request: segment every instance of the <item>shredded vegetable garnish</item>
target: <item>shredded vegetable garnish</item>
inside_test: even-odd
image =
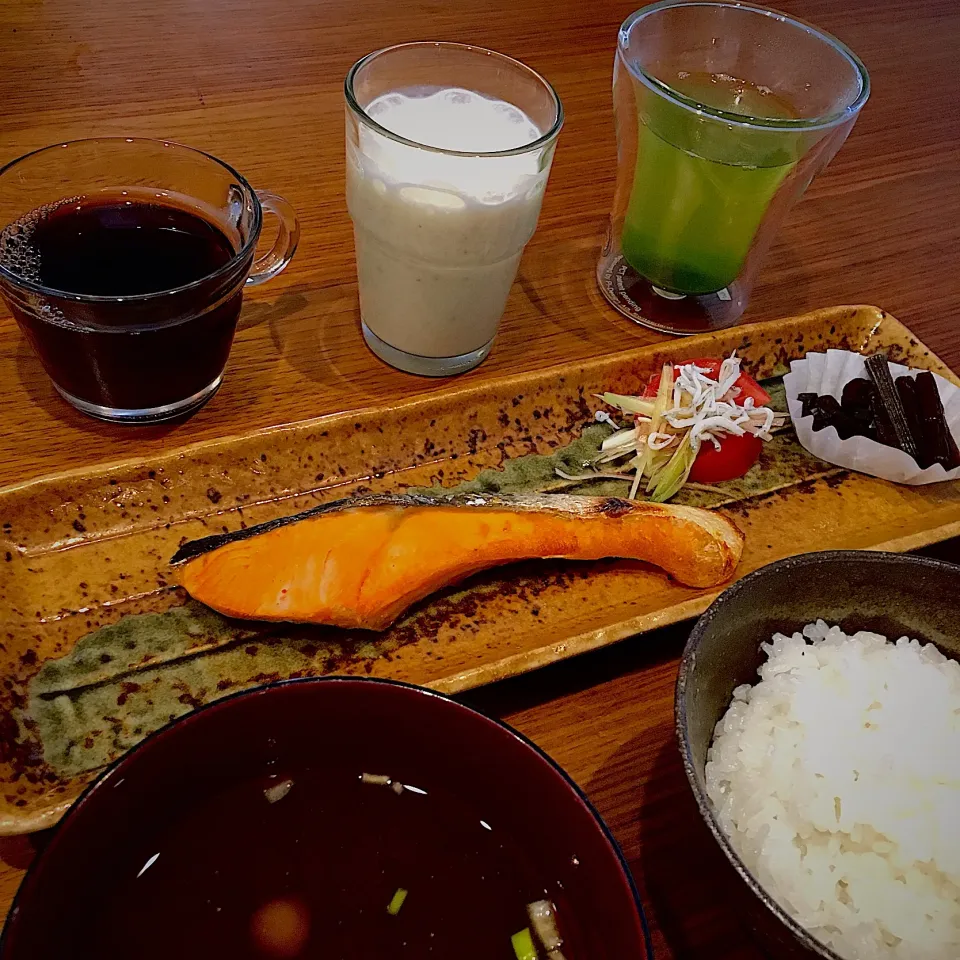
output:
[[[265,797],[269,803],[273,804],[284,798],[289,792],[295,783],[292,779],[286,779],[276,784],[270,786],[263,791]]]
[[[363,783],[367,784],[390,787],[393,781],[391,777],[384,775],[366,773],[362,773],[360,778]]]
[[[563,940],[559,932],[554,904],[548,900],[542,900],[527,904],[527,912],[533,932],[551,960],[563,960],[560,951],[563,945]]]
[[[517,960],[538,960],[537,952],[529,927],[524,929],[513,935],[511,939],[514,952]]]
[[[403,888],[398,888],[390,902],[387,908],[387,912],[392,916],[396,916],[399,912],[409,892]]]
[[[567,480],[583,480],[604,478],[632,480],[629,498],[635,500],[642,486],[652,501],[662,502],[675,495],[686,482],[702,445],[707,441],[719,450],[724,437],[750,435],[769,441],[773,429],[782,425],[786,418],[765,406],[757,406],[752,396],[742,397],[737,382],[741,378],[740,359],[734,354],[721,362],[715,378],[709,375],[710,370],[692,363],[663,366],[656,397],[637,397],[605,393],[598,397],[631,419],[632,425],[624,427],[611,423],[614,431],[603,443],[598,456],[586,466],[590,469],[576,477],[557,470],[558,475]],[[598,421],[610,422],[602,411],[595,416]]]
[[[389,788],[398,796],[408,789],[402,782],[395,780],[389,776],[376,774],[362,773],[360,778],[363,783],[371,785],[381,786]],[[416,788],[412,788],[414,792],[424,793]]]

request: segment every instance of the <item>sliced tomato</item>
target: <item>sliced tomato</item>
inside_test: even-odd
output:
[[[641,397],[647,399],[655,399],[658,392],[661,379],[661,374],[655,374],[650,378],[645,387]]]
[[[702,443],[689,475],[689,481],[700,483],[716,483],[743,477],[759,458],[763,443],[762,439],[750,434],[741,436],[729,435],[722,438],[719,451],[709,439]]]
[[[741,405],[748,396],[753,398],[755,407],[765,406],[769,404],[771,400],[770,396],[750,374],[742,372],[735,384],[741,391],[737,399]]]

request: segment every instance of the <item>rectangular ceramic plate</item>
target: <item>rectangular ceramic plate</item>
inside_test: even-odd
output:
[[[663,362],[737,352],[758,378],[783,374],[790,360],[829,347],[886,352],[896,361],[931,369],[956,382],[954,375],[893,317],[871,306],[829,308],[805,316],[676,341],[510,379],[465,387],[381,410],[365,410],[190,447],[147,462],[128,461],[50,477],[0,491],[0,609],[3,620],[0,652],[0,835],[25,832],[52,825],[99,768],[162,723],[224,693],[274,679],[342,673],[392,677],[455,693],[700,614],[718,592],[683,588],[657,570],[635,562],[526,563],[490,572],[421,604],[383,635],[312,627],[264,635],[260,626],[210,633],[200,627],[186,645],[119,634],[73,650],[80,638],[129,614],[161,612],[185,603],[167,562],[182,541],[294,513],[331,498],[424,485],[452,485],[529,452],[549,453],[571,442],[596,408],[597,392],[637,393]],[[739,576],[786,555],[829,548],[913,549],[960,533],[960,483],[908,488],[805,462],[760,495],[744,494],[721,507],[747,535]],[[68,744],[51,742],[51,717],[67,720]],[[70,653],[82,668],[78,676],[47,662]]]

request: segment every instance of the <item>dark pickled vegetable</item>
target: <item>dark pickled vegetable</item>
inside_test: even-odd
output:
[[[917,447],[916,442],[910,430],[909,423],[890,371],[888,358],[881,354],[875,354],[866,360],[865,365],[868,373],[875,386],[885,412],[891,422],[896,439],[895,445],[916,459],[917,455]]]
[[[852,416],[842,409],[842,405],[833,397],[829,395],[815,398],[806,405],[814,418],[813,430],[817,432],[831,426],[836,428],[841,439],[847,439],[862,432],[860,423]]]
[[[870,435],[873,418],[873,409],[872,402],[876,391],[871,381],[865,378],[856,378],[845,385],[842,393],[841,407],[845,413],[864,427],[869,432],[860,435]]]
[[[921,371],[914,379],[914,391],[917,399],[923,448],[929,452],[930,463],[940,463],[947,471],[960,466],[960,450],[949,429],[935,378],[930,371]]]
[[[814,419],[814,429],[819,430],[829,425],[832,421],[840,412],[840,404],[836,399],[829,395],[818,397],[812,408],[812,412]]]
[[[887,446],[899,448],[897,435],[885,405],[879,393],[874,389],[871,400],[871,404],[873,415],[872,425],[875,439],[879,442]]]
[[[802,417],[806,417],[812,415],[815,409],[818,398],[817,394],[810,392],[798,394],[798,399],[801,403]]]
[[[814,419],[813,426],[813,431],[819,431],[835,424],[840,415],[841,409],[839,402],[833,397],[828,395],[817,398],[816,404],[813,410],[813,415]]]
[[[844,440],[849,439],[855,436],[867,436],[865,430],[857,420],[842,410],[836,420],[835,424],[839,437]]]
[[[915,446],[914,458],[922,470],[933,464],[933,457],[928,445],[924,441],[919,406],[913,378],[904,376],[898,378],[895,382],[895,388],[904,413],[907,425]]]
[[[888,446],[905,450],[923,470],[936,462],[948,470],[960,467],[960,451],[947,423],[935,377],[930,371],[922,371],[914,377],[902,376],[893,381],[886,356],[877,355],[868,359],[867,369],[871,379],[855,378],[844,385],[840,401],[829,395],[820,396],[809,392],[798,395],[803,417],[813,416],[813,430],[817,432],[833,426],[841,440],[862,435]]]

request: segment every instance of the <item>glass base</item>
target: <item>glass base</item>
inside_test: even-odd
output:
[[[405,372],[427,377],[444,377],[459,374],[475,368],[487,357],[492,347],[493,339],[476,350],[465,354],[449,357],[424,357],[396,349],[381,339],[362,320],[362,330],[365,342],[374,354],[390,365]]]
[[[738,322],[746,307],[748,292],[738,280],[722,290],[702,295],[685,295],[658,288],[632,268],[620,253],[611,253],[600,260],[597,270],[598,285],[605,298],[622,314],[637,323],[658,331],[674,335],[693,335],[733,326]]]
[[[82,413],[107,422],[136,425],[158,423],[182,417],[195,411],[205,404],[217,391],[222,383],[222,373],[211,384],[189,397],[175,403],[149,408],[134,409],[114,408],[95,404],[73,396],[54,383],[55,388],[66,401]]]

